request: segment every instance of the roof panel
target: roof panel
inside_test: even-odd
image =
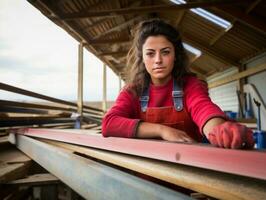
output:
[[[174,3],[166,0],[148,1],[120,0],[60,0],[56,1],[48,0],[40,0],[36,1],[28,0],[32,4],[51,20],[64,29],[78,41],[86,42],[86,48],[108,65],[118,74],[124,70],[125,62],[125,57],[131,41],[131,31],[134,25],[145,18],[158,17],[166,20],[179,28],[183,37],[185,42],[201,50],[204,53],[198,58],[189,55],[193,62],[192,66],[206,76],[226,68],[232,65],[239,65],[246,58],[261,52],[266,49],[265,9],[265,1],[259,1],[239,2],[244,5],[233,5],[235,2],[225,1],[226,6],[221,5],[222,0],[216,7],[205,1],[192,1],[200,5],[204,5],[204,9],[210,11],[234,24],[230,30],[226,31],[221,27],[206,19],[190,11],[192,4],[186,4],[187,8],[181,8],[180,6],[168,7]],[[232,8],[233,12],[228,11],[226,8]],[[161,8],[153,8],[157,5],[161,5]],[[71,19],[69,14],[72,15]]]

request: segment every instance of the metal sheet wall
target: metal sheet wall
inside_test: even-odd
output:
[[[266,78],[265,80],[266,75],[266,71],[259,73],[252,76],[248,77],[248,83],[254,84],[256,87],[256,88],[260,94],[264,101],[265,104],[266,102],[266,92],[265,88],[266,84]],[[265,53],[249,61],[246,65],[247,69],[257,66],[261,64],[266,63],[266,51]]]
[[[224,111],[231,111],[238,112],[238,108],[239,104],[238,102],[236,90],[237,90],[237,81],[235,81],[221,86],[209,89],[209,94],[212,101],[216,104]],[[233,74],[238,73],[237,68],[233,67],[227,70],[222,73],[217,74],[208,78],[207,81],[209,83],[228,77]]]
[[[248,83],[253,84],[257,90],[263,101],[264,105],[266,104],[266,88],[265,90],[266,82],[266,78],[265,80],[266,75],[266,71],[248,77]],[[249,61],[246,65],[247,69],[250,68],[257,66],[261,64],[266,63],[266,53],[264,53],[259,56]],[[261,126],[262,130],[266,130],[266,113],[265,108],[262,104],[261,109]],[[254,117],[257,118],[257,108],[252,100],[252,106],[251,108],[253,112]]]

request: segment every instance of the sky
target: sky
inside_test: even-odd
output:
[[[25,0],[0,0],[0,82],[24,89],[65,100],[74,101],[77,99],[78,54],[78,42],[62,29],[44,16],[38,10]],[[84,87],[83,89],[84,101],[102,101],[102,89],[103,63],[84,48]],[[111,69],[107,68],[107,100],[114,100],[118,94],[119,90],[119,78],[113,73]],[[32,101],[40,101],[37,99],[0,90],[0,99],[7,100]]]

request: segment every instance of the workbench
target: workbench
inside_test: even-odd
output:
[[[209,148],[210,152],[219,151],[221,156],[214,159],[212,163],[224,163],[224,169],[238,167],[240,173],[246,171],[250,170],[250,176],[236,173],[233,169],[231,172],[223,172],[221,166],[216,169],[208,169],[208,166],[193,166],[187,163],[172,162],[157,158],[150,158],[137,155],[106,150],[106,143],[103,149],[74,144],[70,141],[56,141],[55,138],[45,139],[44,134],[37,134],[38,131],[48,131],[47,134],[54,138],[58,133],[65,134],[84,140],[83,136],[103,137],[95,131],[74,130],[35,129],[23,131],[23,134],[12,133],[9,140],[16,145],[19,149],[86,199],[123,199],[124,195],[128,199],[190,199],[190,197],[178,191],[166,187],[156,180],[174,185],[207,195],[219,199],[265,199],[266,195],[266,181],[264,168],[260,169],[266,162],[266,151],[231,150],[233,155],[234,151],[242,156],[234,163],[226,163],[227,159],[222,157],[222,152],[231,151],[212,147],[205,147],[201,145],[190,145],[191,150],[195,147],[204,148]],[[247,166],[240,165],[243,160],[248,153],[254,153],[256,159],[263,159]],[[120,138],[128,141],[130,146],[132,139]],[[140,174],[150,177],[145,179],[141,178]],[[252,167],[253,164],[253,168],[259,167],[255,171],[246,167]],[[184,154],[180,154],[178,159],[182,161],[180,158]],[[248,160],[244,162],[252,162],[252,160]],[[204,159],[204,153],[201,159]],[[175,144],[179,146],[183,144]],[[154,152],[158,151],[154,148]]]

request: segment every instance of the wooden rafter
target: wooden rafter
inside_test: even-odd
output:
[[[185,14],[186,16],[186,10],[182,10],[184,11],[181,11],[177,18],[177,19],[175,23],[175,27],[180,27],[178,26],[182,23],[182,19],[183,21]]]
[[[251,12],[261,1],[262,0],[257,0],[253,2],[246,10],[246,12],[247,14]]]
[[[231,26],[226,29],[225,29],[221,31],[220,32],[218,35],[211,40],[210,45],[213,45],[227,33],[232,29],[234,25],[237,20],[236,18],[232,21],[231,22]],[[252,2],[250,6],[246,9],[246,14],[250,13],[252,9],[253,10],[261,1],[262,0],[257,0],[253,2]]]
[[[113,19],[109,18],[105,19],[107,18],[102,18],[100,19],[96,21],[96,20],[91,24],[84,27],[83,26],[83,30],[90,30],[92,28],[97,27],[97,26],[102,24],[103,23],[109,22],[109,21]]]
[[[196,56],[195,56],[190,60],[189,65],[189,67],[192,72],[197,74],[198,75],[200,79],[205,80],[205,78],[206,78],[204,74],[206,74],[204,73],[206,72],[201,69],[197,67],[194,66],[196,65],[193,65],[194,62],[202,56],[200,55]]]
[[[98,39],[92,40],[91,39],[90,44],[95,45],[110,44],[124,43],[128,43],[131,42],[131,38],[120,38],[118,39]]]
[[[125,50],[121,51],[117,51],[113,52],[114,51],[107,52],[103,52],[98,54],[98,56],[106,56],[109,55],[107,56],[117,55],[121,55],[126,54],[129,52],[127,51],[123,51]]]
[[[193,40],[191,36],[185,35],[187,36],[183,37],[184,41],[193,46],[199,49],[205,53],[225,64],[239,67],[240,64],[239,63],[224,56],[220,53],[219,53],[212,47],[211,46],[207,46],[203,44],[198,41]]]
[[[196,74],[198,78],[202,80],[206,80],[206,78],[205,74],[200,73],[198,70],[198,67],[196,70],[194,67],[190,67],[190,71]]]
[[[74,13],[65,14],[60,16],[60,19],[66,20],[70,20],[83,18],[98,17],[104,16],[107,17],[111,17],[119,15],[136,14],[147,13],[156,11],[157,12],[163,12],[174,11],[202,7],[200,8],[208,7],[224,5],[231,5],[233,4],[247,2],[247,0],[233,0],[235,1],[227,0],[211,0],[207,2],[193,2],[185,4],[171,5],[160,5],[148,6],[134,7],[117,9],[103,10],[96,11],[90,10],[86,11],[82,11]]]
[[[122,15],[116,18],[115,19],[118,24],[122,24],[126,22],[126,20],[124,16]],[[112,4],[116,6],[115,7],[118,9],[121,9],[120,1],[118,0],[113,0]]]
[[[263,54],[266,54],[266,48],[265,48],[261,49],[261,50],[249,55],[244,58],[240,60],[240,63],[246,63],[251,59]]]
[[[264,63],[262,64],[257,66],[246,70],[225,78],[211,83],[207,86],[210,88],[212,88],[220,86],[230,82],[238,80],[245,77],[250,76],[255,74],[266,70],[266,64]]]
[[[127,21],[112,28],[107,30],[101,34],[99,34],[92,39],[98,39],[109,34],[117,31],[121,31],[125,29],[130,25],[134,24],[136,21],[140,21],[145,18],[142,16],[137,16],[139,17],[134,17],[131,19]]]
[[[217,34],[210,42],[211,47],[212,46],[220,39],[228,32],[232,29],[236,20],[235,20],[231,22],[231,26],[230,26],[226,29],[224,29]]]
[[[218,9],[221,10],[235,18],[245,24],[260,32],[264,34],[266,34],[266,25],[265,21],[264,21],[260,19],[247,14],[239,9],[240,8],[234,7],[223,7]]]

